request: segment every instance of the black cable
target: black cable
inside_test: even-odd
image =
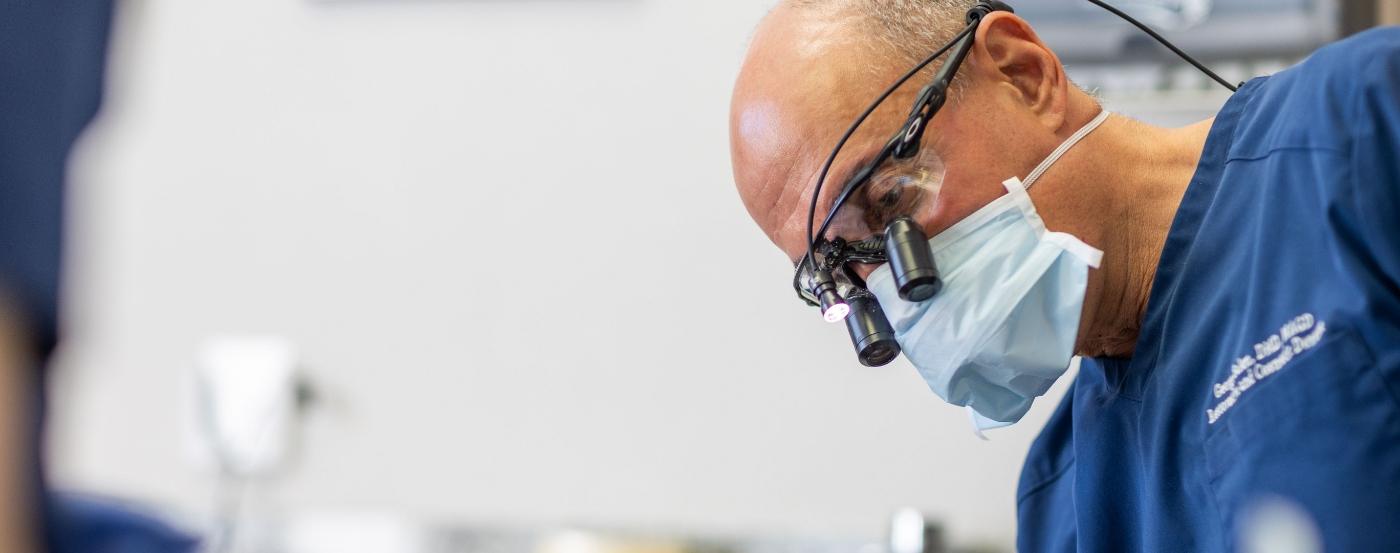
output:
[[[935,75],[931,83],[923,89],[900,134],[891,139],[876,157],[850,179],[832,204],[832,208],[815,232],[816,237],[824,235],[840,209],[854,192],[879,169],[881,165],[891,157],[899,158],[901,149],[913,145],[914,151],[909,154],[917,153],[922,134],[926,131],[932,119],[943,106],[948,88],[972,47],[973,35],[964,34],[954,38],[953,43],[948,47],[954,50]],[[970,25],[980,25],[982,16],[977,16]],[[911,139],[911,134],[918,136]]]
[[[808,250],[806,262],[811,263],[815,271],[815,249],[816,241],[814,229],[815,214],[824,182],[838,154],[864,121],[892,94],[911,78],[943,54],[977,27],[978,22],[973,21],[951,41],[911,69],[880,95],[853,123],[839,141],[826,161],[815,185],[809,211],[807,230]]]
[[[1102,8],[1134,25],[1200,71],[1207,75],[1232,92],[1236,92],[1239,86],[1231,84],[1227,81],[1146,25],[1140,22],[1126,13],[1100,0],[1088,0],[1089,2]]]

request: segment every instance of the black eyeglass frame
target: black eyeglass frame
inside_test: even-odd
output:
[[[835,147],[825,163],[815,186],[808,216],[808,252],[798,263],[792,284],[800,299],[812,306],[819,306],[816,278],[819,270],[831,274],[839,270],[864,292],[865,285],[848,267],[851,262],[878,264],[888,261],[882,236],[874,236],[855,242],[847,242],[840,238],[826,240],[825,235],[836,215],[855,193],[868,183],[880,168],[892,158],[906,159],[917,154],[928,122],[944,105],[951,82],[971,49],[975,36],[975,30],[986,15],[994,11],[1013,11],[1010,6],[996,0],[981,0],[967,13],[967,26],[948,43],[906,73],[883,93],[851,126]],[[948,61],[936,72],[931,82],[922,89],[907,119],[900,129],[869,162],[848,178],[819,228],[814,230],[815,216],[821,189],[839,152],[862,123],[897,89],[950,49],[954,50]],[[804,269],[810,269],[814,278],[811,284],[801,282]],[[863,248],[853,249],[845,247],[859,243]]]
[[[867,288],[865,282],[850,268],[850,264],[882,264],[888,261],[882,237],[873,236],[864,240],[849,242],[839,237],[833,240],[822,240],[817,249],[820,256],[819,268],[835,273],[839,272],[853,287],[861,289]],[[813,307],[819,307],[820,303],[812,291],[813,285],[804,286],[803,275],[813,275],[806,270],[811,266],[800,261],[796,266],[793,281],[793,287],[802,301]]]

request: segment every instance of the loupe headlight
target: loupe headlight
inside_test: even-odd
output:
[[[835,279],[829,270],[822,269],[815,272],[813,291],[818,300],[824,320],[830,323],[838,322],[846,318],[850,312],[850,307],[839,293]]]

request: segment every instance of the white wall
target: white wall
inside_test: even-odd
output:
[[[126,1],[117,31],[108,108],[76,160],[67,348],[55,408],[52,462],[59,482],[192,509],[206,508],[211,486],[181,457],[180,380],[203,336],[226,331],[282,334],[294,339],[341,406],[317,417],[302,467],[284,482],[283,498],[293,509],[384,509],[460,522],[544,523],[567,522],[725,532],[797,532],[821,536],[879,536],[892,509],[910,504],[947,518],[958,540],[1009,545],[1013,539],[1015,482],[1026,448],[1054,403],[1044,400],[1026,421],[984,444],[973,437],[962,411],[940,404],[905,361],[875,371],[856,365],[843,329],[826,325],[791,296],[788,263],[749,221],[732,187],[727,148],[726,105],[747,35],[769,3],[761,0],[206,1]]]

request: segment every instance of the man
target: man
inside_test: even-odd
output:
[[[930,122],[918,155],[889,161],[837,216],[825,239],[863,240],[879,233],[895,214],[910,214],[926,234],[943,276],[943,291],[920,302],[894,293],[890,267],[850,263],[851,282],[866,284],[888,316],[906,357],[943,398],[971,408],[980,429],[1014,422],[1065,368],[1071,351],[1084,357],[1077,380],[1028,454],[1017,499],[1020,551],[1231,551],[1258,544],[1258,536],[1289,536],[1302,551],[1400,551],[1400,366],[1400,74],[1400,30],[1375,30],[1324,48],[1296,67],[1243,85],[1215,118],[1182,128],[1160,128],[1105,113],[1095,98],[1071,85],[1059,60],[1024,20],[1004,10],[982,18],[945,106]],[[795,264],[807,256],[808,209],[822,164],[850,122],[897,76],[961,32],[971,0],[789,0],[763,19],[735,87],[731,116],[732,157],[737,188],[752,218]],[[818,226],[844,184],[899,131],[927,71],[901,88],[855,133],[837,158],[814,210]]]

